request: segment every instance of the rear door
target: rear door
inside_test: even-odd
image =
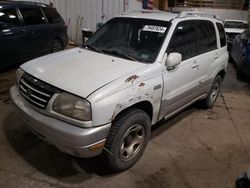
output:
[[[55,38],[56,39],[64,39],[67,34],[67,28],[64,22],[64,21],[55,8],[49,7],[43,7],[42,10],[48,21],[48,27],[50,35],[49,46],[53,47],[52,46]],[[64,40],[63,42],[65,42]]]
[[[0,9],[0,55],[1,63],[13,62],[13,61],[17,59],[20,60],[24,55],[25,49],[24,44],[25,40],[25,36],[26,36],[15,8],[7,8],[5,9]]]
[[[211,67],[215,66],[216,62],[219,58],[220,54],[218,52],[217,40],[215,26],[212,21],[202,20],[197,20],[196,23],[196,30],[197,50],[197,58],[199,77],[199,86],[200,94],[206,94],[213,80],[210,75],[210,70],[215,70]]]
[[[26,39],[26,51],[29,55],[30,56],[34,56],[42,54],[49,50],[50,34],[47,24],[47,21],[40,8],[36,7],[32,7],[28,8],[19,8],[23,21],[25,25]]]

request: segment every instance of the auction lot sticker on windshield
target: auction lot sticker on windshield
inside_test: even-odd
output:
[[[158,26],[150,25],[145,25],[143,29],[143,31],[148,31],[152,32],[165,33],[165,32],[167,28],[167,27]]]

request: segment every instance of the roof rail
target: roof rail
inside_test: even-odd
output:
[[[36,2],[24,1],[17,1],[5,0],[8,2],[17,3],[15,4],[20,4],[35,5],[39,5],[45,7],[51,6],[48,4]]]
[[[211,13],[204,12],[190,11],[183,11],[176,17],[180,18],[187,17],[196,17],[194,16],[205,17],[218,19],[220,18],[216,15]]]
[[[125,15],[133,13],[165,13],[163,11],[155,10],[143,9],[140,9],[136,10],[129,10],[123,13],[123,15]]]

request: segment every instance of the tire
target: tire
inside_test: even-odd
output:
[[[201,101],[204,108],[212,108],[212,107],[216,101],[219,95],[222,81],[222,77],[218,75],[214,80],[212,85],[207,96],[207,98]]]
[[[104,165],[114,172],[125,170],[133,166],[141,157],[145,149],[147,144],[150,137],[151,128],[150,119],[148,115],[143,111],[139,109],[130,109],[124,113],[119,116],[114,122],[109,133],[106,141],[105,148],[107,152],[103,153],[104,161]]]
[[[59,39],[55,39],[52,45],[51,52],[54,53],[58,52],[63,50],[63,44]]]

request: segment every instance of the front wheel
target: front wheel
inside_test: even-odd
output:
[[[150,127],[151,125],[149,116],[143,111],[139,109],[130,109],[115,120],[108,135],[105,148],[108,152],[104,152],[104,161],[106,165],[113,171],[121,171],[129,168],[135,164],[141,157],[147,144],[150,137],[150,131],[151,131]]]
[[[219,95],[221,86],[222,80],[221,76],[218,75],[214,80],[210,89],[208,95],[206,99],[202,100],[202,105],[203,103],[204,108],[211,108],[213,106],[217,99]]]

